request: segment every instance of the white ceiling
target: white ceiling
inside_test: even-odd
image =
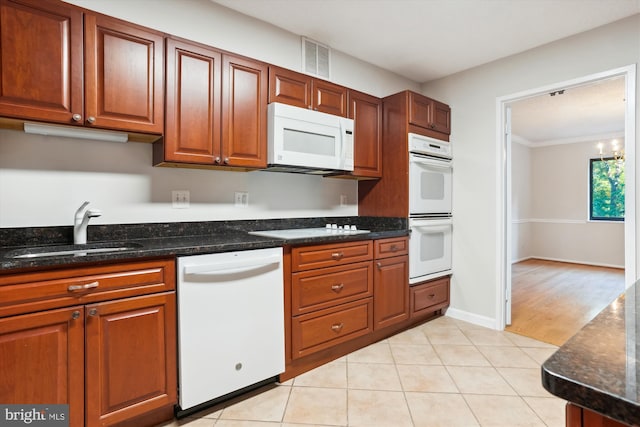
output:
[[[639,13],[640,0],[210,0],[299,35],[304,36],[419,83],[436,79],[511,55]],[[625,93],[617,81],[566,90],[564,95],[537,97],[514,104],[513,133],[532,143],[543,141],[561,141],[586,135],[621,132],[624,128],[624,106],[620,99]]]
[[[609,23],[640,12],[640,0],[211,0],[217,3],[269,23],[298,35],[304,36],[360,59],[396,73],[419,83],[436,79]]]
[[[513,140],[534,146],[585,141],[585,137],[591,139],[610,139],[624,134],[625,106],[625,84],[623,76],[613,79],[603,80],[587,85],[565,89],[563,94],[557,93],[553,96],[546,94],[512,103],[512,126]]]

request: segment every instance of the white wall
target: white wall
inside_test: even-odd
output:
[[[453,125],[451,139],[455,145],[454,206],[453,276],[451,290],[451,306],[453,310],[498,325],[497,294],[500,279],[498,229],[499,208],[498,177],[502,166],[499,162],[496,108],[496,99],[520,92],[638,63],[640,59],[640,14],[621,21],[438,80],[423,86],[422,92],[451,105]],[[635,112],[640,116],[640,107]],[[636,81],[636,91],[640,86]]]
[[[357,185],[355,181],[294,174],[262,172],[236,172],[152,167],[152,145],[140,143],[119,144],[26,135],[22,132],[0,129],[0,227],[71,225],[74,211],[85,199],[103,211],[103,216],[91,221],[97,224],[188,221],[291,217],[346,216],[357,215]],[[301,48],[299,36],[235,12],[207,0],[71,0],[74,4],[175,35],[295,70],[301,70]],[[334,50],[332,58],[332,81],[377,96],[383,96],[407,89],[419,90],[418,84]],[[173,209],[170,204],[171,190],[190,190],[191,207],[187,209]],[[237,208],[233,205],[235,191],[249,191],[249,208]],[[339,206],[340,195],[347,195],[347,206]]]
[[[624,224],[619,222],[589,221],[589,159],[598,157],[597,142],[586,141],[572,144],[529,147],[516,143],[512,147],[512,232],[512,262],[532,257],[536,258],[624,268]]]

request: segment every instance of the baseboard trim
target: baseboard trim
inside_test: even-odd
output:
[[[597,263],[581,261],[547,257],[533,256],[528,257],[522,260],[522,261],[530,259],[534,259],[550,261],[561,262],[575,264],[579,264],[599,267],[603,267],[620,269],[624,270],[626,268],[622,265],[618,265],[602,263]],[[519,262],[521,261],[515,261],[512,263]]]
[[[486,327],[492,329],[499,330],[496,319],[484,316],[450,307],[446,311],[445,316],[464,321],[480,326]]]

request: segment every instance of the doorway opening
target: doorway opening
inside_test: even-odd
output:
[[[499,176],[499,237],[499,282],[497,309],[498,329],[503,329],[510,323],[512,316],[512,261],[540,253],[546,239],[551,246],[551,254],[546,261],[552,265],[538,265],[533,269],[522,268],[515,270],[517,275],[526,271],[530,273],[537,268],[547,268],[547,272],[559,267],[552,262],[573,261],[620,267],[621,259],[625,270],[625,283],[628,287],[636,280],[635,161],[635,65],[625,67],[499,98],[497,102],[499,126],[499,161],[501,165]],[[587,187],[578,194],[573,189],[569,195],[561,185],[547,184],[547,190],[538,190],[535,210],[531,208],[524,219],[520,209],[528,204],[514,198],[520,197],[520,192],[512,197],[514,185],[518,187],[521,183],[513,180],[521,169],[522,163],[513,164],[513,153],[519,151],[522,146],[521,136],[511,132],[513,110],[528,103],[544,105],[549,103],[551,98],[563,96],[565,92],[586,92],[595,86],[606,87],[617,84],[623,86],[624,106],[624,131],[619,135],[603,132],[592,138],[578,138],[574,140],[541,136],[546,142],[545,150],[529,147],[535,154],[537,165],[531,169],[549,168],[553,170],[567,167],[568,156],[576,156],[575,152],[582,150],[581,157],[598,156],[595,140],[616,136],[624,141],[626,174],[625,205],[625,225],[618,224],[618,234],[623,233],[623,253],[612,261],[607,259],[589,260],[589,254],[581,253],[576,257],[563,258],[562,251],[553,253],[563,244],[571,245],[584,236],[584,228],[594,224],[575,212],[563,215],[554,210],[554,204],[567,207],[574,196],[579,200],[584,200]],[[522,252],[526,236],[520,235],[528,226],[530,231],[535,229],[536,249],[528,254]],[[594,272],[589,273],[587,268],[572,279],[567,276],[556,276],[554,280],[564,281],[579,280],[580,274],[592,274],[596,277]],[[575,208],[581,212],[587,209],[586,203]],[[554,129],[543,129],[537,125],[538,134]],[[572,264],[562,265],[568,272]],[[549,310],[559,310],[552,305],[548,304]],[[586,249],[586,244],[580,244],[579,250]],[[548,215],[540,214],[541,210],[548,210]],[[565,234],[559,233],[564,224]],[[562,110],[553,113],[563,115]],[[603,241],[603,245],[611,244]]]

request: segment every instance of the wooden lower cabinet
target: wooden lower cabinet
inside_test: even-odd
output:
[[[156,425],[173,417],[173,408],[177,401],[177,362],[175,268],[173,260],[135,262],[89,267],[78,267],[41,272],[0,275],[0,402],[7,404],[69,404],[69,427],[99,427],[111,426],[144,427]]]
[[[629,427],[629,425],[609,418],[596,412],[578,406],[571,403],[567,403],[566,408],[566,427]]]
[[[293,335],[292,348],[294,357],[301,357],[320,350],[328,348],[356,337],[372,332],[372,311],[371,297],[361,300],[312,313],[295,318],[293,322]]]
[[[408,255],[382,259],[375,261],[374,290],[374,324],[376,329],[382,328],[407,320],[409,316]]]
[[[15,316],[0,319],[0,401],[4,404],[69,404],[69,426],[74,427],[82,427],[84,422],[84,309],[81,305],[60,309]]]
[[[404,321],[409,319],[409,288],[408,241],[407,237],[382,239],[374,241],[374,272],[374,329],[381,329]]]
[[[412,286],[410,290],[410,312],[411,318],[416,319],[431,315],[435,310],[439,310],[449,305],[450,283],[450,278],[447,276],[422,283]]]
[[[95,304],[87,306],[86,329],[86,427],[115,425],[124,421],[130,420],[154,410],[173,405],[177,397],[175,306],[175,291]]]
[[[402,331],[441,314],[449,301],[449,278],[445,277],[410,287],[408,273],[408,237],[403,236],[394,238],[292,247],[284,247],[285,301],[285,321],[286,371],[280,375],[280,381],[285,381],[330,361]]]

